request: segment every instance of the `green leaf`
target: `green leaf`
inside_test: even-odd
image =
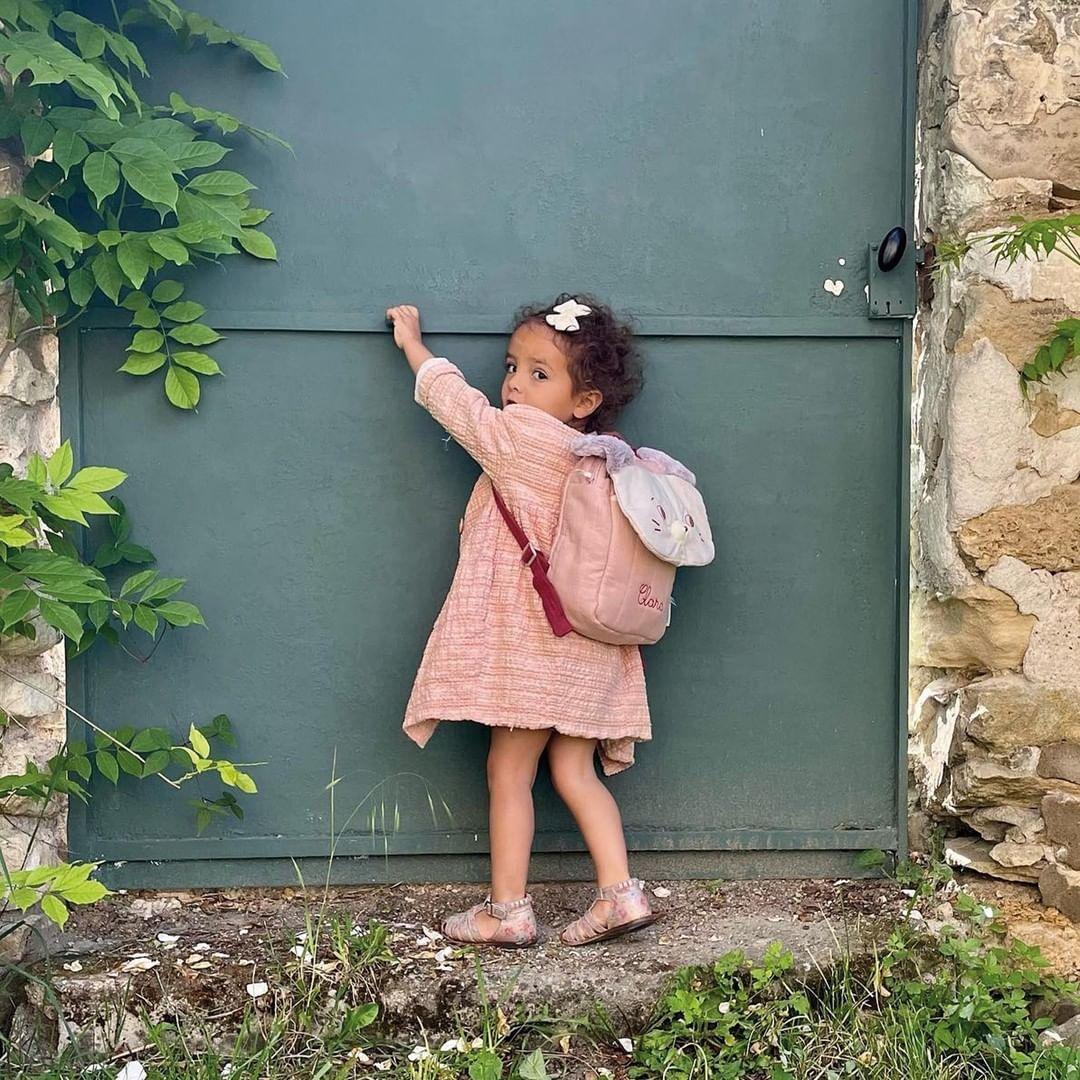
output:
[[[148,242],[152,250],[164,258],[176,264],[181,265],[188,263],[190,259],[187,248],[176,237],[159,232],[148,235]]]
[[[27,468],[27,477],[29,481],[40,486],[44,486],[47,481],[47,467],[39,454],[36,453],[31,455]]]
[[[168,750],[162,749],[152,752],[147,756],[143,770],[143,775],[146,776],[152,775],[160,772],[167,767],[171,760],[171,756]]]
[[[85,306],[93,294],[96,286],[92,272],[84,266],[74,270],[68,277],[68,288],[72,301],[79,307]]]
[[[42,597],[39,600],[39,607],[42,618],[48,623],[76,642],[80,639],[83,633],[83,624],[81,619],[73,609],[62,603]]]
[[[65,487],[59,496],[67,500],[68,504],[86,513],[113,515],[117,512],[98,494],[75,487]]]
[[[200,395],[200,385],[196,375],[182,367],[171,365],[168,370],[165,381],[166,394],[171,403],[180,408],[187,409],[193,409],[198,403]]]
[[[212,375],[221,374],[221,370],[216,361],[205,352],[183,350],[172,354],[173,361],[203,375]]]
[[[0,619],[5,629],[14,623],[21,620],[37,606],[37,598],[34,592],[26,589],[17,589],[7,594],[0,603]]]
[[[63,901],[51,893],[46,893],[41,900],[41,908],[43,913],[62,930],[69,916],[67,908]]]
[[[25,155],[29,157],[40,155],[47,149],[51,142],[54,134],[53,126],[37,114],[29,114],[23,120],[20,127],[20,135]]]
[[[172,578],[160,578],[149,586],[141,595],[140,602],[147,603],[152,600],[158,600],[167,598],[181,589],[186,582],[186,579]]]
[[[88,491],[99,492],[109,491],[117,487],[127,478],[127,474],[118,469],[102,467],[85,467],[77,472],[70,480],[68,486],[81,488]]]
[[[150,306],[150,299],[145,292],[137,289],[133,289],[127,293],[120,303],[120,307],[136,312],[143,310]]]
[[[159,622],[158,618],[152,609],[141,604],[135,606],[134,615],[134,620],[136,624],[153,638],[155,636]]]
[[[121,170],[124,178],[134,190],[153,203],[161,203],[175,210],[179,191],[178,187],[168,167],[146,158],[129,158],[121,161]]]
[[[1049,347],[1050,363],[1051,367],[1056,370],[1060,367],[1065,358],[1069,348],[1070,341],[1067,336],[1059,335],[1053,339]]]
[[[469,1067],[469,1080],[501,1080],[502,1072],[502,1063],[499,1057],[494,1052],[485,1049],[476,1054],[470,1062]]]
[[[276,248],[270,237],[256,230],[247,228],[241,230],[237,238],[242,247],[250,254],[259,258],[273,260],[277,258]]]
[[[530,1053],[519,1066],[519,1075],[522,1080],[548,1080],[549,1075],[547,1071],[544,1057],[542,1051],[538,1048]]]
[[[99,629],[107,622],[111,609],[108,601],[98,601],[89,605],[88,610],[88,615],[95,629]]]
[[[142,353],[150,353],[159,350],[163,344],[165,339],[163,334],[156,330],[138,330],[134,336],[127,350]]]
[[[171,303],[177,299],[184,291],[184,286],[178,281],[171,279],[164,279],[156,284],[151,294],[152,299],[156,303]]]
[[[110,893],[104,884],[96,880],[88,880],[63,890],[63,896],[66,901],[77,904],[87,904],[94,903]]]
[[[146,306],[138,309],[134,312],[131,321],[131,325],[146,329],[153,329],[160,326],[161,320],[157,311],[151,306]]]
[[[89,146],[83,138],[73,131],[65,129],[57,131],[53,142],[53,159],[61,168],[66,177],[72,166],[76,165],[86,157],[89,151]]]
[[[198,834],[201,834],[210,823],[212,819],[212,812],[205,807],[200,807],[196,813],[196,829]]]
[[[121,241],[116,250],[116,254],[119,265],[126,276],[136,288],[140,288],[150,268],[149,247],[146,241],[140,237],[134,237],[130,234]]]
[[[159,369],[166,362],[166,356],[162,351],[142,354],[133,352],[117,370],[123,372],[139,376],[149,374]]]
[[[194,624],[205,625],[203,618],[199,610],[195,605],[181,601],[170,601],[155,608],[156,613],[174,626],[185,626]]]
[[[137,573],[129,577],[122,585],[118,596],[122,598],[133,592],[137,591],[147,586],[157,575],[157,570],[149,569]]]
[[[96,256],[91,264],[94,277],[102,292],[116,304],[119,298],[119,291],[124,282],[124,276],[121,270],[115,254],[110,251],[103,251]]]
[[[210,758],[210,746],[206,739],[193,723],[189,726],[189,734],[188,739],[189,743],[199,756],[203,758]]]
[[[103,200],[111,195],[118,189],[120,182],[120,171],[116,160],[103,151],[94,151],[87,156],[82,167],[83,180],[96,198],[96,208],[100,209]]]
[[[247,774],[237,769],[233,776],[233,782],[238,789],[247,793],[252,794],[257,793],[257,786],[251,777]]]
[[[208,167],[217,164],[227,153],[231,152],[229,148],[205,139],[200,139],[175,148],[172,156],[175,165],[186,172],[191,169]]]
[[[98,750],[95,756],[95,762],[100,773],[116,785],[118,781],[119,773],[118,765],[114,756],[106,750]]]
[[[279,59],[270,47],[261,41],[240,35],[235,35],[233,39],[234,43],[249,54],[266,69],[277,72],[283,73],[283,69]]]
[[[197,345],[206,345],[220,340],[222,336],[210,327],[204,324],[195,322],[174,327],[168,333],[169,337],[184,344]]]
[[[255,189],[255,185],[239,173],[227,170],[218,170],[198,175],[187,184],[187,190],[194,190],[209,194],[228,196],[242,194],[247,191]]]
[[[207,311],[204,306],[196,302],[188,300],[171,304],[163,310],[162,315],[175,322],[184,323],[192,322],[202,316]]]
[[[237,237],[243,229],[239,222],[240,208],[236,207],[228,197],[212,196],[186,190],[181,191],[176,203],[176,209],[181,225],[188,222],[203,223],[213,227],[213,235]]]
[[[71,474],[73,467],[73,453],[70,440],[65,440],[63,444],[48,458],[47,469],[48,480],[54,487],[58,487],[66,481]]]
[[[117,245],[124,236],[119,230],[111,229],[104,229],[97,232],[97,239],[103,248],[107,250]]]
[[[271,216],[272,211],[262,208],[246,208],[241,213],[241,224],[245,226],[252,226],[257,225],[264,221]]]

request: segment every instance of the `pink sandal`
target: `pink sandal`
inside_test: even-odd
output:
[[[562,931],[561,939],[564,944],[575,946],[607,940],[653,924],[659,918],[659,914],[653,913],[644,890],[644,882],[640,879],[630,878],[598,890],[597,900],[611,900],[612,906],[606,923],[591,908]]]
[[[534,945],[538,940],[537,926],[530,896],[507,902],[493,902],[489,893],[484,902],[475,905],[465,911],[453,914],[442,920],[441,931],[447,939],[459,944],[487,944],[507,948],[521,948]],[[490,937],[483,935],[476,922],[476,916],[483,911],[501,921]]]

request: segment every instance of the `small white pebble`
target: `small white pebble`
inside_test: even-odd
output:
[[[203,942],[198,942],[192,947],[195,952],[205,952],[210,951],[212,947],[209,943]]]
[[[671,896],[671,890],[665,887],[661,886],[653,889],[653,895],[659,898],[666,898]]]
[[[725,1014],[730,1011],[731,1007],[731,1001],[726,1001],[718,1004],[718,1009],[720,1013]]]
[[[179,935],[174,935],[163,932],[159,932],[156,937],[157,941],[164,944],[175,944],[179,939]]]
[[[483,1047],[484,1042],[482,1037],[476,1036],[472,1041],[470,1045],[472,1049],[478,1049]]]
[[[988,919],[993,917],[993,909],[989,906],[983,906],[982,911],[983,915]]]
[[[383,1060],[375,1063],[375,1069],[382,1071],[389,1071],[392,1067],[392,1060]]]
[[[238,935],[243,936],[247,935],[250,931],[250,929],[246,927],[242,927],[238,929]]]
[[[249,996],[255,999],[263,996],[268,993],[269,988],[267,983],[261,981],[251,983],[246,986],[246,990]]]
[[[903,895],[907,897],[912,898],[916,895],[915,890],[909,889],[900,890]]]
[[[622,1037],[617,1040],[622,1049],[627,1053],[633,1053],[633,1040],[627,1037]]]
[[[147,1073],[141,1062],[136,1060],[126,1063],[121,1070],[117,1073],[116,1080],[145,1080]]]
[[[444,936],[439,932],[424,925],[422,928],[423,935],[431,941],[440,941]]]
[[[80,961],[76,960],[69,963],[64,963],[63,966],[64,970],[76,973],[82,971],[82,966]]]

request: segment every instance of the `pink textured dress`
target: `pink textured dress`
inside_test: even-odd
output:
[[[537,548],[550,553],[557,523],[564,480],[578,459],[568,449],[579,432],[544,411],[524,403],[494,408],[482,392],[468,384],[459,368],[445,357],[431,357],[417,371],[414,398],[484,469],[469,498],[463,520],[458,564],[446,600],[433,625],[407,706],[402,729],[422,748],[441,721],[469,720],[490,726],[556,730],[569,735],[597,739],[603,773],[612,775],[634,764],[634,742],[652,738],[641,654],[637,645],[610,645],[572,632],[561,638],[553,635],[520,550],[493,500],[492,483]]]

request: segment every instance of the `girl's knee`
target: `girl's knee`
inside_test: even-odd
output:
[[[549,749],[549,769],[553,786],[561,794],[596,785],[600,782],[596,774],[594,759],[595,753],[595,740],[560,737],[560,741],[551,745]]]

